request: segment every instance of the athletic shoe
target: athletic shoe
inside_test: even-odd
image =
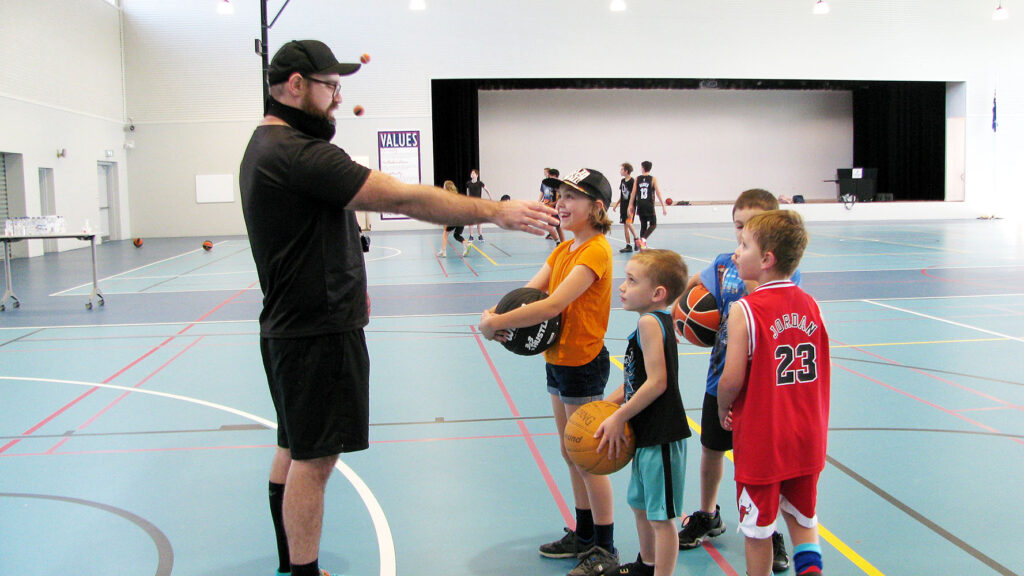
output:
[[[776,531],[772,536],[773,552],[773,559],[772,572],[785,572],[790,566],[790,559],[786,550],[784,537],[781,533]]]
[[[539,547],[539,551],[540,555],[548,558],[577,558],[583,550],[577,538],[576,532],[567,528],[563,528],[565,535],[559,540],[544,544]]]
[[[615,574],[619,565],[619,561],[617,553],[610,552],[599,546],[594,545],[580,556],[581,560],[578,565],[569,572],[567,576],[599,576]]]
[[[477,240],[479,241],[483,241],[484,239],[482,235],[483,234],[481,234],[477,236]]]
[[[441,250],[440,250],[435,254],[439,257],[445,257],[447,256],[445,251]]]
[[[687,550],[697,548],[706,539],[718,536],[724,532],[726,528],[721,518],[719,506],[716,505],[715,513],[711,514],[701,511],[697,511],[690,515],[684,527],[679,533],[679,550]]]
[[[619,576],[653,576],[654,572],[654,568],[643,563],[640,554],[638,554],[636,561],[619,566],[618,573]]]
[[[625,247],[619,250],[620,253],[629,253],[634,251],[632,246],[627,244]]]
[[[467,256],[470,250],[470,246],[473,244],[470,242],[468,242],[463,245],[463,250],[462,255],[463,257]]]
[[[638,242],[638,246],[637,250],[639,251],[641,250],[645,250],[649,247],[645,238],[640,238]]]

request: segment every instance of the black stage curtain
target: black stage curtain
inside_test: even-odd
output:
[[[445,180],[452,180],[460,190],[469,179],[469,173],[474,168],[479,168],[479,135],[478,80],[432,80],[432,117],[434,172],[434,185],[441,186]]]
[[[873,82],[870,87],[853,91],[854,127],[854,166],[878,169],[877,194],[891,193],[893,200],[945,200],[945,82]]]

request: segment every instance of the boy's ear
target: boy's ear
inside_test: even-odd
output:
[[[767,270],[772,269],[776,265],[777,261],[775,254],[771,250],[762,252],[761,265],[762,269]]]
[[[658,285],[654,290],[652,297],[652,301],[656,302],[663,301],[667,298],[667,290],[664,286]]]

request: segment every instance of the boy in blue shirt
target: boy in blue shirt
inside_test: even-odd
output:
[[[728,335],[726,327],[730,305],[752,291],[756,285],[746,283],[740,278],[731,253],[719,254],[712,263],[699,274],[690,278],[683,293],[700,282],[714,297],[722,319],[711,352],[701,422],[700,509],[689,516],[679,534],[679,549],[684,550],[698,548],[705,539],[721,535],[725,530],[725,525],[721,518],[718,503],[718,491],[724,472],[724,454],[732,448],[732,432],[723,429],[718,417],[718,384],[724,365]],[[779,208],[778,199],[771,193],[762,189],[750,189],[741,193],[734,204],[732,213],[737,242],[747,221],[755,215]],[[790,562],[782,535],[776,532],[772,537],[773,547],[773,571],[779,572],[788,569]],[[793,274],[793,282],[799,285],[801,276],[799,270]]]

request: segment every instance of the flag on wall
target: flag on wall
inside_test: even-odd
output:
[[[998,124],[997,121],[997,103],[996,92],[994,91],[992,111],[992,128],[993,132],[997,131]]]

